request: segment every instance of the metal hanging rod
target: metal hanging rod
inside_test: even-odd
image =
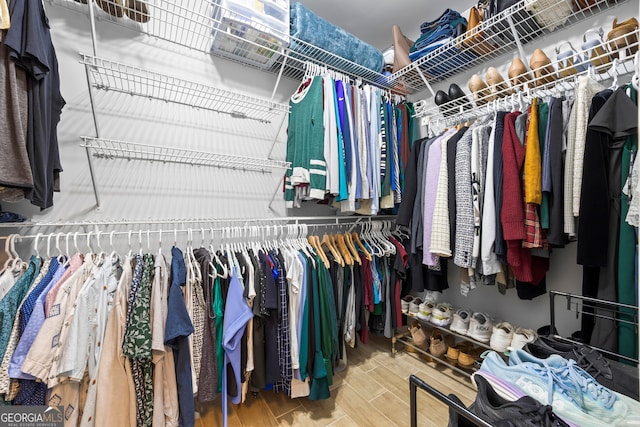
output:
[[[105,159],[115,159],[138,160],[157,162],[185,164],[195,166],[215,167],[246,171],[256,171],[266,173],[271,173],[273,169],[286,169],[290,168],[290,162],[208,152],[160,146],[131,142],[81,136],[83,142],[81,146],[90,149],[94,157]]]
[[[185,224],[233,224],[256,225],[270,223],[276,223],[307,224],[313,225],[336,224],[334,225],[376,221],[387,220],[395,220],[396,216],[392,215],[358,216],[337,216],[333,217],[325,216],[277,217],[257,218],[232,218],[228,219],[220,218],[187,218],[165,219],[132,219],[83,221],[69,222],[33,222],[11,223],[0,223],[0,228],[24,228],[45,227],[70,228],[108,226],[162,225]]]
[[[250,96],[221,89],[165,75],[133,66],[81,53],[81,63],[85,65],[92,79],[92,85],[98,89],[108,90],[195,107],[229,115],[240,118],[246,118],[269,123],[275,116],[289,112],[289,106]]]
[[[299,81],[304,74],[304,62],[311,61],[383,88],[401,90],[404,86],[381,73],[362,66],[260,22],[223,7],[213,0],[147,0],[149,22],[140,24],[126,17],[115,17],[96,7],[94,13],[96,19],[127,28],[153,37],[236,62],[271,73],[280,74]],[[253,41],[243,36],[243,32],[225,31],[227,25],[213,15],[226,17],[236,22],[249,23],[244,27],[251,27],[264,34],[268,34],[288,44],[291,48],[284,48],[274,44]],[[213,39],[220,35],[235,45],[233,55],[224,55],[212,50]],[[48,0],[53,4],[84,14],[89,14],[89,6],[73,0]],[[255,58],[257,54],[267,58],[277,57],[273,64],[267,69],[259,63],[246,62],[242,58]],[[106,7],[128,9],[118,0],[100,0]]]
[[[522,90],[514,90],[510,87],[506,87],[499,91],[475,98],[474,103],[476,107],[469,109],[456,105],[456,100],[439,106],[433,106],[429,100],[422,100],[415,103],[415,118],[430,117],[430,120],[448,125],[459,123],[487,115],[500,109],[508,109],[521,107],[535,98],[550,96],[560,96],[563,92],[573,90],[579,77],[586,75],[597,81],[603,81],[611,79],[617,80],[618,76],[626,75],[637,72],[638,54],[634,56],[627,56],[621,59],[615,58],[609,63],[597,66],[591,66],[585,71],[569,76],[535,87],[528,86]],[[593,59],[597,61],[611,54],[605,49],[603,54]],[[550,64],[557,70],[562,68],[559,61],[555,61]],[[629,46],[639,48],[640,43],[637,41]],[[443,115],[442,111],[452,111],[450,116]],[[640,30],[636,29],[634,33],[636,37],[640,36]],[[605,42],[598,46],[605,48],[610,44]],[[533,83],[533,76],[527,71],[527,75]],[[467,95],[469,103],[472,99],[472,93]],[[460,108],[461,112],[454,112],[455,108]]]
[[[505,54],[511,54],[517,49],[523,57],[521,46],[545,35],[571,25],[626,2],[627,0],[594,0],[589,7],[581,10],[572,10],[568,12],[562,8],[563,2],[551,2],[539,0],[531,2],[518,2],[506,10],[481,23],[475,30],[476,37],[472,39],[467,34],[463,34],[430,52],[413,62],[413,66],[404,68],[391,75],[391,81],[401,81],[408,86],[419,90],[426,87],[422,74],[432,83],[448,79],[464,71]]]

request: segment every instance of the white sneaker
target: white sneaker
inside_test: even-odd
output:
[[[468,336],[481,342],[485,343],[489,342],[492,333],[492,329],[493,325],[491,319],[487,314],[483,313],[474,313],[470,320],[467,336]]]
[[[401,312],[406,315],[409,311],[409,307],[414,298],[412,295],[406,295],[405,297],[401,299]]]
[[[460,308],[453,314],[452,321],[450,328],[452,331],[463,335],[467,334],[471,317],[471,313],[468,310]]]
[[[410,302],[409,307],[408,315],[412,317],[417,317],[419,311],[419,307],[423,302],[421,298],[417,297]]]
[[[447,303],[438,303],[432,310],[430,322],[434,324],[440,326],[448,326],[451,322],[451,305]]]
[[[534,330],[530,329],[521,328],[517,328],[512,339],[511,346],[513,348],[522,349],[527,343],[531,343],[535,341],[538,337],[537,333]]]
[[[493,331],[490,340],[490,347],[495,351],[501,353],[505,352],[511,344],[514,333],[514,328],[510,323],[506,322],[501,322],[493,327]]]
[[[420,303],[419,310],[417,316],[420,319],[425,321],[429,321],[431,317],[433,308],[434,308],[434,303],[431,301],[426,301],[421,304]]]

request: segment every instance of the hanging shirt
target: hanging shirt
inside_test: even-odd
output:
[[[229,397],[232,403],[236,404],[240,403],[241,398],[239,385],[241,384],[240,375],[240,352],[241,348],[240,344],[244,333],[247,321],[253,316],[251,309],[246,303],[243,297],[243,287],[239,280],[240,273],[238,268],[234,267],[233,275],[231,277],[225,308],[225,316],[223,328],[223,347],[225,351],[224,367],[223,372],[223,422],[225,427],[227,426],[227,401]],[[232,376],[235,380],[236,389],[234,394],[230,395],[228,387],[228,376]]]
[[[95,418],[95,427],[108,427],[115,425],[126,427],[136,427],[136,404],[133,377],[129,360],[123,353],[122,344],[125,332],[127,309],[127,299],[129,294],[133,274],[131,258],[127,257],[123,263],[123,270],[115,293],[113,306],[108,316],[105,332],[103,350],[100,357],[96,385],[96,401],[101,403],[96,405]]]
[[[171,283],[167,305],[167,315],[165,335],[165,345],[172,347],[173,351],[176,373],[179,408],[179,427],[193,427],[195,422],[194,415],[195,411],[193,395],[188,336],[192,334],[194,329],[185,305],[181,288],[186,282],[186,269],[182,252],[178,248],[172,247],[172,253],[171,274],[170,279]]]

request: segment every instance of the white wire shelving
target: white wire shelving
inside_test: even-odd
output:
[[[286,169],[290,168],[290,162],[233,155],[168,147],[132,142],[81,136],[82,142],[81,146],[89,150],[94,157],[105,159],[120,159],[183,164],[194,166],[214,167],[245,171],[255,171],[265,173],[270,173],[275,169]]]
[[[96,20],[122,26],[149,36],[227,59],[265,71],[263,64],[256,63],[256,52],[266,58],[277,57],[266,70],[271,73],[280,74],[295,80],[301,80],[305,74],[307,62],[323,66],[367,83],[393,90],[405,89],[388,76],[355,63],[262,23],[216,4],[215,0],[147,0],[149,20],[145,23],[138,23],[124,16],[115,17],[94,6]],[[220,15],[233,18],[238,22],[251,22],[251,26],[257,31],[289,42],[281,46],[262,39],[247,39],[242,32],[227,29],[224,23],[213,15]],[[232,56],[212,49],[214,38],[222,32],[225,38],[235,43]],[[89,13],[89,5],[73,0],[48,0],[53,4],[85,14]],[[118,4],[120,8],[126,7],[119,4],[119,0],[100,0],[105,8]]]
[[[591,63],[591,67],[586,70],[561,78],[554,72],[554,80],[537,86],[533,86],[533,75],[531,71],[526,73],[530,83],[525,87],[519,87],[515,89],[508,84],[502,89],[491,92],[487,90],[484,96],[475,96],[467,94],[467,101],[462,103],[457,99],[439,106],[433,105],[432,99],[422,100],[415,103],[415,117],[420,118],[427,117],[432,124],[440,123],[447,126],[464,122],[483,116],[501,109],[509,109],[521,107],[524,102],[529,102],[534,98],[539,98],[549,96],[560,96],[565,92],[573,90],[579,77],[586,75],[597,81],[603,81],[612,80],[617,85],[617,77],[638,72],[638,58],[640,54],[631,55],[621,52],[632,48],[636,50],[640,48],[640,43],[637,41],[617,51],[611,52],[605,49],[611,44],[606,41],[599,46],[602,55],[592,57],[592,61],[598,62],[604,60],[607,56],[605,63],[596,66]],[[612,40],[613,44],[626,37],[632,40],[631,34],[635,34],[636,40],[640,35],[640,30],[636,28],[635,32]],[[561,68],[561,63],[554,60],[551,64],[557,73]],[[589,64],[588,60],[584,65]]]
[[[457,74],[502,55],[519,50],[520,55],[524,57],[522,45],[540,38],[547,34],[569,26],[623,3],[629,0],[594,0],[591,7],[580,10],[572,9],[572,2],[548,0],[533,0],[519,2],[497,15],[481,23],[474,32],[476,38],[470,38],[465,34],[455,38],[413,62],[412,64],[394,73],[391,77],[391,81],[400,82],[419,91],[426,86],[425,78],[430,83],[446,80]]]
[[[229,91],[173,77],[125,64],[81,53],[81,63],[85,65],[91,76],[93,86],[98,89],[108,91],[114,91],[193,107],[227,114],[236,117],[253,119],[262,122],[270,122],[274,117],[287,113],[289,109],[288,105],[276,103],[263,99]]]

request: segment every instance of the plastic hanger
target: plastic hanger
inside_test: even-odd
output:
[[[610,89],[615,91],[618,87],[618,58],[614,58],[610,69],[613,76],[612,85],[611,83]]]
[[[12,235],[10,235],[5,238],[5,252],[7,255],[7,259],[4,264],[3,269],[3,271],[7,269],[11,265],[14,258],[14,256],[12,252],[11,251],[11,241]]]
[[[632,77],[631,82],[633,86],[636,90],[639,90],[640,82],[640,51],[637,51],[634,56],[634,73]]]

